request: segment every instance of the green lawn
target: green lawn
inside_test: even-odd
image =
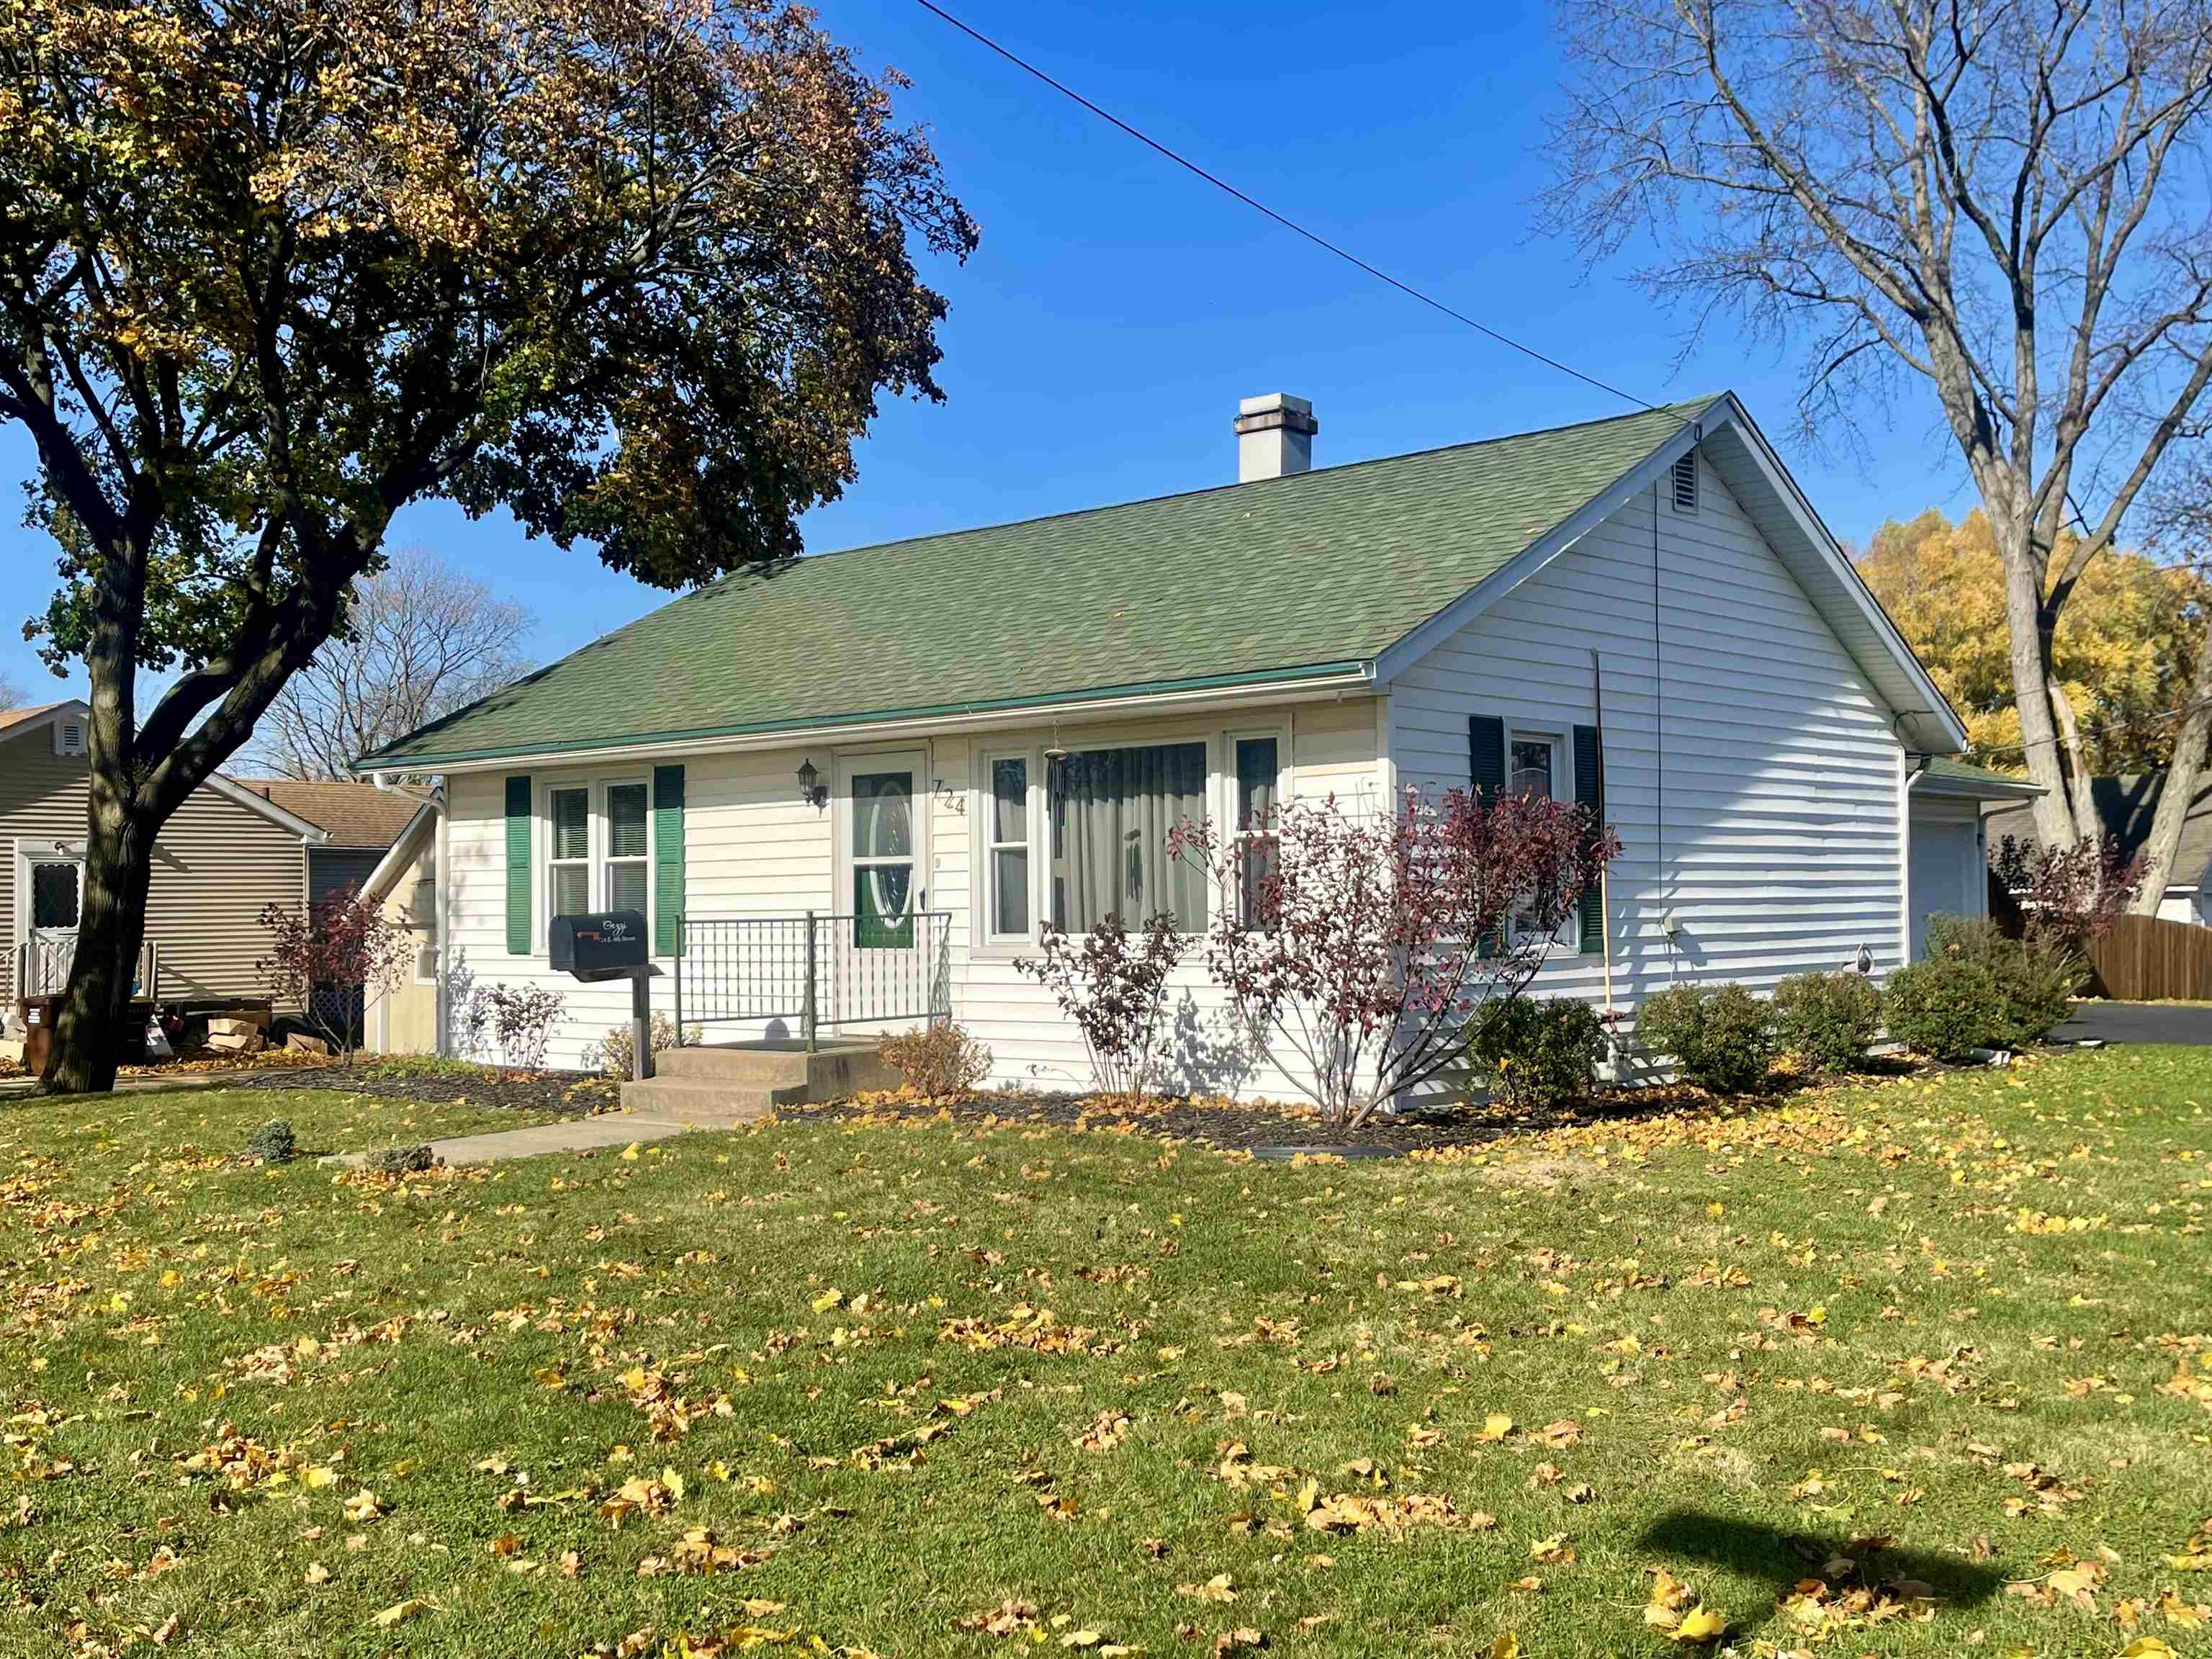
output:
[[[1675,1650],[1645,1614],[1661,1569],[1682,1586],[1674,1611],[1747,1653],[2212,1654],[2212,1052],[2136,1048],[1512,1141],[1479,1158],[1282,1168],[1127,1135],[819,1121],[393,1182],[301,1164],[264,1171],[232,1158],[258,1120],[284,1110],[311,1151],[422,1138],[488,1115],[324,1094],[210,1093],[19,1105],[0,1111],[0,1348],[11,1480],[0,1492],[0,1652],[386,1653],[572,1655],[781,1649],[978,1656],[1024,1650],[1283,1653],[1606,1655]]]

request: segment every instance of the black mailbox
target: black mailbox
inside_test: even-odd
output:
[[[550,921],[548,941],[550,968],[569,973],[578,981],[587,981],[651,975],[649,927],[645,914],[634,909],[558,915]]]

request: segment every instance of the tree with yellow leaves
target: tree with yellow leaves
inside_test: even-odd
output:
[[[2055,630],[2052,671],[2077,710],[2088,765],[2097,775],[2162,770],[2170,761],[2206,622],[2212,617],[2212,584],[2193,568],[2163,564],[2141,551],[2123,549],[2088,565]],[[1977,509],[1955,525],[1932,508],[1908,521],[1883,524],[1857,562],[1861,574],[1966,723],[1974,759],[2002,770],[2026,770],[2005,629],[2002,562],[1986,518]]]
[[[917,275],[920,249],[964,258],[976,238],[925,138],[894,119],[897,78],[866,76],[802,8],[724,0],[17,0],[0,10],[0,418],[23,427],[39,459],[39,513],[62,547],[60,591],[34,629],[52,665],[81,659],[90,679],[90,817],[82,927],[46,1086],[106,1088],[140,941],[155,836],[181,801],[242,744],[283,687],[346,622],[356,579],[380,569],[392,515],[425,497],[512,512],[528,530],[668,588],[799,551],[796,517],[854,477],[853,448],[885,392],[933,397],[943,301]],[[139,671],[172,671],[174,683],[142,711]]]

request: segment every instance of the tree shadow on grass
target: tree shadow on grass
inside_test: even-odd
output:
[[[1695,1510],[1670,1510],[1648,1527],[1639,1540],[1640,1547],[1680,1575],[1692,1563],[1705,1563],[1749,1579],[1767,1579],[1774,1587],[1771,1607],[1760,1615],[1730,1620],[1736,1632],[1757,1629],[1804,1587],[1820,1586],[1813,1600],[1841,1611],[1854,1607],[1876,1610],[1876,1617],[1893,1616],[1904,1607],[1960,1608],[1982,1603],[1997,1592],[2006,1577],[1993,1565],[1971,1560],[1962,1554],[1896,1547],[1885,1538],[1796,1531]]]

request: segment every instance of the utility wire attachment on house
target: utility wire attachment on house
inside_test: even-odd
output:
[[[1127,122],[930,0],[916,0],[923,9],[1138,142],[1266,217],[1399,292],[1474,330],[1495,342],[1601,391],[1649,410],[1658,407],[1644,398],[1584,373],[1489,325],[1380,268],[1267,205]]]

